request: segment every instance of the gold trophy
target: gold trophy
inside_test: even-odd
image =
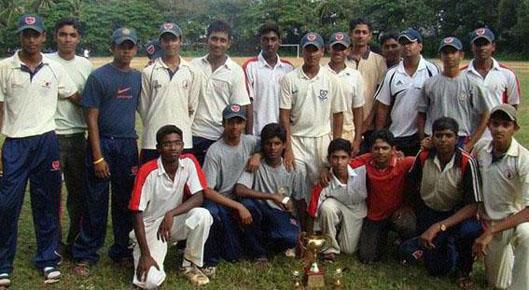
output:
[[[308,236],[304,233],[302,233],[301,240],[303,241],[304,259],[304,283],[307,289],[325,289],[325,270],[323,266],[318,264],[318,257],[320,253],[326,249],[326,245],[330,247],[330,237],[325,235],[308,235]]]

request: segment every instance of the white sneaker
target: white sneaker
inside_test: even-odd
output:
[[[45,279],[44,283],[46,284],[50,284],[54,283],[59,282],[61,274],[61,272],[55,267],[45,267],[43,270],[44,275]]]
[[[295,258],[296,256],[295,248],[290,248],[292,249],[287,249],[285,252],[285,256],[289,258]]]
[[[7,288],[11,285],[10,275],[7,273],[1,273],[0,276],[0,287]]]

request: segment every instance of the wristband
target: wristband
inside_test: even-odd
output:
[[[285,205],[289,202],[290,198],[291,197],[284,197],[282,201],[280,202],[284,205]]]
[[[103,160],[104,162],[104,158],[103,157],[93,162],[94,165],[101,163]]]

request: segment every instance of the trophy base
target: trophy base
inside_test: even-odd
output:
[[[306,274],[306,288],[309,289],[325,289],[325,276],[324,272],[312,273],[314,272],[309,272],[307,273]]]

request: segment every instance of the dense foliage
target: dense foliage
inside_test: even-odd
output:
[[[501,53],[516,58],[529,58],[529,0],[389,0],[201,0],[64,0],[0,0],[0,52],[5,53],[8,48],[13,49],[17,47],[17,36],[13,33],[17,16],[25,12],[37,12],[45,17],[49,30],[52,31],[54,22],[62,16],[78,16],[83,24],[84,34],[82,47],[86,47],[98,54],[107,54],[111,30],[125,24],[137,29],[142,41],[156,37],[156,31],[161,21],[168,20],[176,22],[183,28],[185,35],[186,51],[200,49],[207,25],[213,19],[223,19],[233,24],[235,41],[232,47],[232,53],[241,54],[253,53],[257,46],[255,35],[258,25],[267,20],[273,20],[279,23],[284,30],[284,43],[297,43],[305,31],[312,30],[322,33],[327,38],[332,31],[346,30],[349,19],[362,16],[373,22],[375,33],[390,30],[400,30],[410,26],[420,30],[425,38],[425,53],[431,56],[435,54],[438,39],[448,35],[456,35],[468,44],[468,33],[478,26],[486,24],[496,33]],[[49,46],[53,46],[50,35]]]

